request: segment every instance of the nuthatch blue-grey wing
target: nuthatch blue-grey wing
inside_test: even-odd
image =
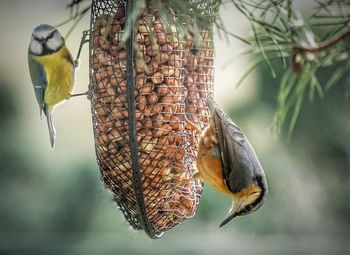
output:
[[[265,200],[267,192],[267,183],[263,169],[251,145],[240,129],[213,100],[209,97],[208,104],[212,117],[210,124],[202,133],[198,148],[197,167],[199,172],[199,176],[210,184],[215,188],[231,197],[233,201],[232,207],[228,215],[221,224],[220,227],[226,224],[235,217],[249,214],[261,207]],[[212,164],[214,158],[216,163]],[[219,156],[216,155],[219,150]]]

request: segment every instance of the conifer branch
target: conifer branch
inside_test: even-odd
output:
[[[284,124],[288,124],[290,134],[297,123],[298,114],[302,110],[305,94],[309,93],[309,99],[314,100],[315,96],[323,97],[328,90],[335,84],[350,77],[349,71],[350,67],[350,43],[346,43],[350,37],[350,0],[314,0],[315,5],[308,17],[303,17],[293,4],[293,0],[191,0],[187,1],[179,0],[135,0],[137,8],[131,11],[130,18],[135,19],[140,11],[149,6],[145,9],[151,11],[151,5],[163,19],[175,25],[179,31],[185,35],[194,37],[199,28],[215,25],[222,38],[232,37],[243,42],[246,49],[242,56],[254,56],[255,62],[248,66],[247,70],[242,70],[242,78],[238,80],[240,85],[251,72],[261,64],[265,63],[269,68],[272,76],[281,77],[278,95],[278,104],[275,117],[274,127],[277,131],[281,130]],[[251,36],[243,37],[233,31],[228,31],[219,14],[219,6],[235,9],[244,16],[251,26]],[[79,7],[83,2],[90,3],[91,0],[73,0],[68,6],[71,14],[69,20],[63,23],[79,20],[79,16],[84,14],[89,6],[83,9]],[[326,82],[319,79],[318,75],[324,68],[333,68],[333,74]],[[191,17],[192,26],[188,26],[182,17]],[[276,68],[276,59],[282,63],[281,67]],[[131,29],[126,26],[125,30]],[[120,0],[109,0],[118,2]]]
[[[339,35],[334,37],[330,39],[325,42],[319,44],[318,46],[314,47],[306,47],[294,46],[294,50],[302,52],[318,53],[322,51],[326,50],[336,45],[344,40],[348,39],[349,36],[350,38],[350,28]]]

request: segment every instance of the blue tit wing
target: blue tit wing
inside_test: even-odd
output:
[[[31,78],[35,93],[36,98],[38,102],[40,109],[40,114],[41,114],[44,108],[45,103],[44,100],[45,91],[47,86],[47,79],[46,75],[45,70],[42,64],[38,63],[29,53],[28,56],[28,61],[30,73]]]
[[[217,132],[223,165],[224,177],[227,187],[234,193],[238,192],[244,188],[248,187],[252,179],[257,173],[262,171],[262,168],[253,148],[240,129],[217,104],[209,97],[208,104]]]

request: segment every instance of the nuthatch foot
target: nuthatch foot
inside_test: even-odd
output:
[[[263,169],[251,145],[240,129],[210,97],[208,103],[212,118],[209,126],[202,132],[198,148],[198,153],[196,163],[199,173],[195,176],[207,182],[215,188],[232,198],[233,202],[229,213],[219,227],[222,227],[235,217],[249,214],[254,212],[262,206],[266,198],[268,187]],[[200,131],[198,126],[196,130]]]

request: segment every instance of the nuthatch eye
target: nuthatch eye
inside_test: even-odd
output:
[[[198,148],[198,155],[196,160],[196,164],[198,169],[198,177],[207,182],[215,188],[232,198],[233,202],[229,213],[220,226],[220,228],[236,217],[246,215],[254,212],[262,206],[266,198],[268,187],[263,169],[251,145],[240,129],[210,97],[208,103],[212,118],[209,126],[202,132]]]

